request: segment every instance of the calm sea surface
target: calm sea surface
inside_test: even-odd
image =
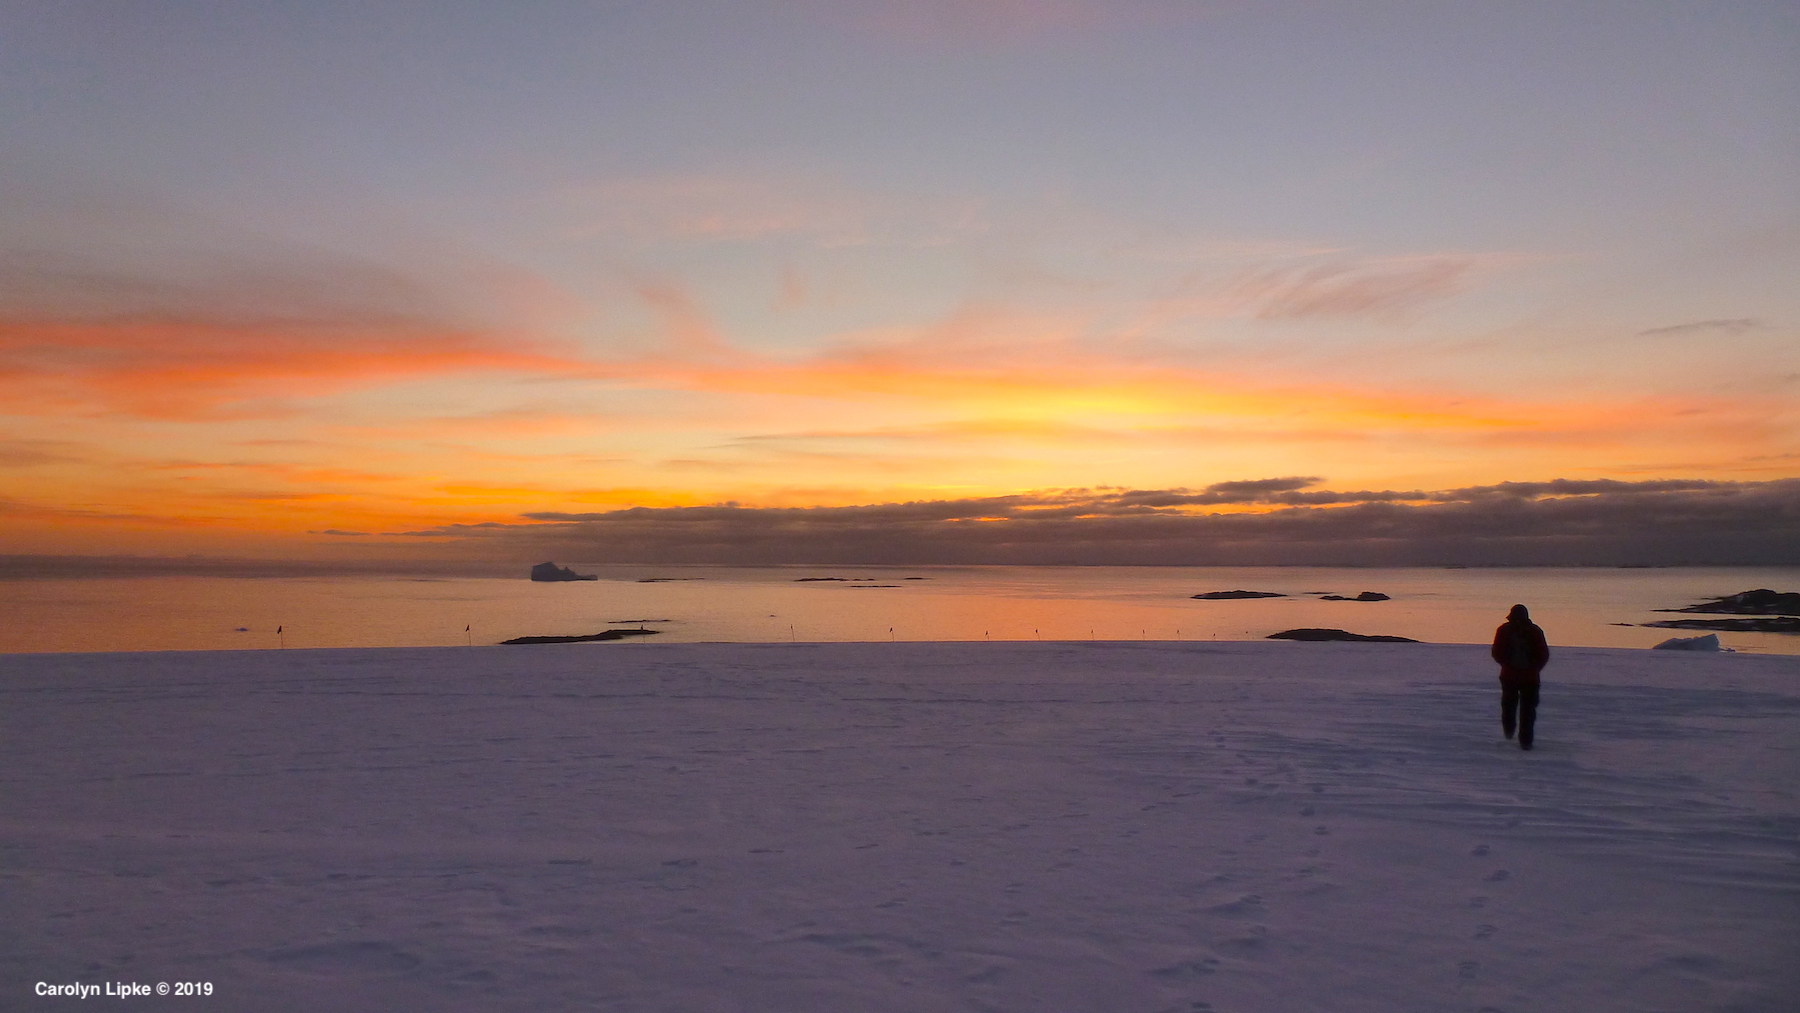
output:
[[[1800,591],[1800,567],[1436,569],[1044,567],[760,567],[602,566],[575,562],[575,570],[602,576],[595,582],[534,583],[526,579],[371,577],[148,577],[0,579],[0,653],[465,645],[480,646],[519,636],[589,634],[617,625],[660,630],[659,636],[591,645],[594,650],[618,650],[643,642],[1074,640],[1242,640],[1297,627],[1325,627],[1444,643],[1485,643],[1514,601],[1528,604],[1554,645],[1644,647],[1687,632],[1629,626],[1670,616],[1654,612],[1757,587]],[[1727,647],[1762,653],[1800,654],[1800,636],[1727,632],[1720,637]],[[1280,592],[1288,597],[1245,600],[1193,600],[1194,593],[1235,589]],[[1382,602],[1320,601],[1317,592],[1354,596],[1365,589],[1393,596]]]

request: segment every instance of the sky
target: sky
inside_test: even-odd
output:
[[[1224,0],[699,0],[684,2],[15,2],[0,18],[0,554],[209,555],[295,559],[560,557],[595,561],[1194,562],[1800,562],[1800,9],[1788,2],[1228,2]]]

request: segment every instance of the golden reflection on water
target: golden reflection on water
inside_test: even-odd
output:
[[[558,584],[492,578],[298,577],[271,578],[159,577],[0,580],[0,652],[260,649],[393,646],[482,646],[518,636],[587,634],[627,622],[662,631],[655,637],[595,646],[615,650],[627,643],[718,641],[1250,640],[1295,627],[1324,627],[1443,643],[1485,643],[1513,601],[1526,602],[1555,645],[1641,647],[1688,632],[1612,624],[1670,618],[1655,611],[1755,587],[1800,590],[1800,572],[1792,568],[1595,569],[1422,569],[1033,567],[781,567],[747,568],[575,565],[603,575],[600,581]],[[1766,653],[1800,654],[1800,636],[1725,633],[1725,646]],[[1194,601],[1193,593],[1235,589],[1277,591],[1286,598]],[[1387,602],[1321,601],[1315,592],[1354,595],[1366,589],[1393,595]]]

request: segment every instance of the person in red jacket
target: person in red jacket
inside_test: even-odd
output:
[[[1520,749],[1533,749],[1536,710],[1539,701],[1540,673],[1550,656],[1545,635],[1540,627],[1531,622],[1527,607],[1516,603],[1511,609],[1506,622],[1496,630],[1490,656],[1501,666],[1499,678],[1502,688],[1501,720],[1505,737],[1510,740],[1514,737],[1516,723]]]

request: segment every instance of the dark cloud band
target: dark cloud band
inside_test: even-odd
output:
[[[1747,483],[1682,480],[1636,482],[1564,480],[1503,484],[1430,492],[1308,492],[1315,478],[1219,483],[1201,490],[1079,489],[971,499],[810,508],[717,506],[626,509],[596,513],[530,512],[517,524],[456,525],[394,534],[461,541],[478,547],[614,562],[1171,565],[1476,565],[1800,563],[1800,480]],[[1206,511],[1207,506],[1238,507],[1234,512]]]

